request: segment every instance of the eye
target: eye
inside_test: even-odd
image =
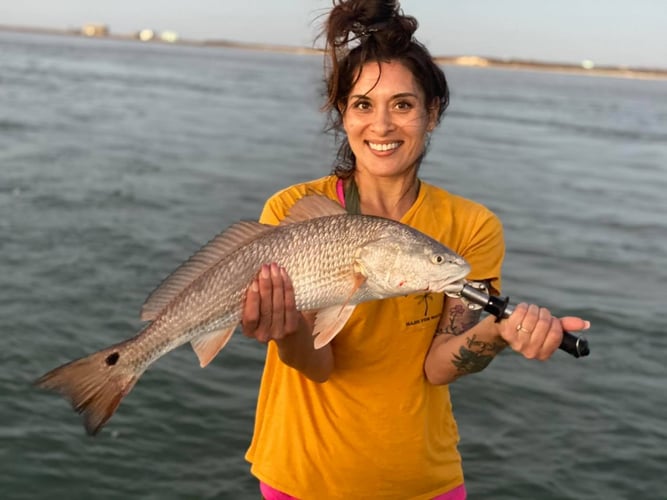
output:
[[[412,109],[413,107],[412,103],[407,101],[399,101],[395,104],[395,108],[402,111],[407,111]]]
[[[370,109],[370,102],[366,100],[358,100],[353,104],[353,108],[358,110],[365,111]]]
[[[432,262],[436,264],[442,264],[446,262],[446,260],[444,256],[440,254],[435,254],[431,256],[431,258]]]

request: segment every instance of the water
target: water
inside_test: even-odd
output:
[[[257,487],[242,456],[250,439],[263,347],[239,335],[205,371],[200,369],[191,350],[183,347],[160,360],[143,378],[99,437],[88,439],[65,401],[30,388],[32,379],[59,364],[130,336],[141,326],[137,314],[146,295],[178,264],[230,222],[258,216],[264,199],[281,187],[329,172],[333,138],[321,133],[326,121],[320,113],[321,61],[318,57],[0,33],[0,329],[5,344],[0,354],[0,493],[1,499],[258,498]],[[503,353],[485,372],[458,381],[452,388],[470,497],[501,499],[665,499],[667,378],[663,316],[667,274],[667,82],[447,67],[453,103],[433,139],[423,178],[488,205],[505,223],[507,246],[504,291],[514,297],[550,305],[556,313],[582,315],[592,321],[590,358],[575,360],[562,353],[545,363],[527,361],[510,352]]]

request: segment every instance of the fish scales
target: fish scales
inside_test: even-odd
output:
[[[372,220],[372,224],[365,223],[357,218],[342,216],[333,216],[280,227],[231,254],[191,285],[157,320],[141,333],[138,345],[151,351],[156,357],[201,335],[237,324],[240,320],[246,290],[261,265],[275,262],[285,268],[294,285],[297,310],[312,310],[342,302],[349,297],[351,285],[354,278],[353,262],[355,251],[365,240],[374,238],[375,233],[383,229],[381,221]],[[315,256],[302,250],[307,243],[309,249],[318,251]],[[358,233],[364,228],[363,236]]]
[[[357,304],[364,301],[431,290],[442,293],[451,284],[458,286],[470,269],[462,258],[436,241],[409,227],[394,221],[377,217],[346,214],[340,206],[323,197],[307,196],[295,205],[295,213],[303,217],[271,228],[261,225],[242,225],[238,245],[227,253],[223,234],[218,242],[224,251],[219,257],[214,253],[194,260],[207,262],[205,270],[197,268],[190,277],[188,263],[171,276],[178,276],[177,285],[167,280],[156,292],[166,287],[167,296],[157,296],[160,309],[145,328],[135,337],[52,370],[35,382],[38,386],[60,392],[70,400],[77,411],[84,413],[86,430],[94,435],[113,414],[120,402],[152,362],[182,344],[191,342],[204,367],[226,343],[241,319],[246,290],[263,264],[276,263],[285,268],[294,286],[297,310],[317,312],[315,348],[326,344],[338,333]],[[181,290],[183,275],[192,279]],[[305,217],[311,210],[319,215],[313,218]]]

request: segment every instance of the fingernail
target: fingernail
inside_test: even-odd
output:
[[[591,325],[590,321],[585,321],[585,325],[583,329],[584,330],[585,330],[589,329]]]
[[[256,280],[252,280],[254,281],[251,284],[251,291],[256,293],[259,292],[259,286]]]
[[[270,270],[268,265],[264,264],[262,267],[261,272],[261,276],[264,278],[269,278],[270,276]]]
[[[276,263],[272,263],[271,266],[271,272],[272,276],[276,277],[280,274],[278,266]]]

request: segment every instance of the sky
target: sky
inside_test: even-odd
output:
[[[402,0],[401,5],[405,13],[415,16],[421,25],[415,36],[436,56],[476,55],[490,57],[523,59],[577,64],[589,59],[599,66],[607,65],[667,69],[667,0]],[[145,28],[176,31],[182,38],[199,40],[212,39],[312,47],[322,18],[332,4],[331,0],[248,0],[235,2],[228,0],[0,0],[0,24],[54,28],[78,28],[86,23],[106,23],[114,34],[130,34]]]

